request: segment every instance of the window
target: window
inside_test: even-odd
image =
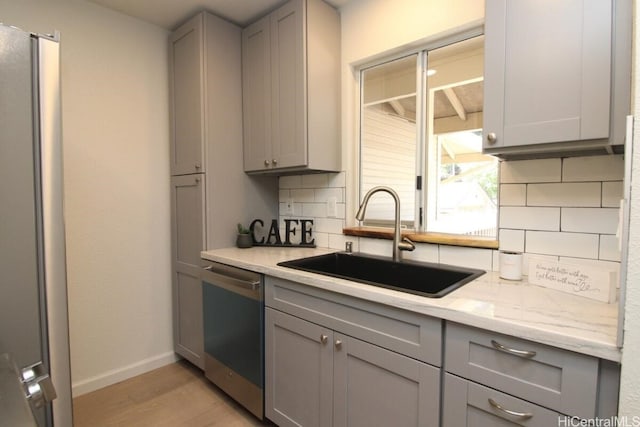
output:
[[[483,35],[433,49],[417,52],[365,68],[361,70],[360,184],[360,199],[372,187],[380,185],[391,187],[398,193],[401,203],[401,223],[404,228],[422,231],[495,237],[497,217],[498,164],[495,158],[482,154],[483,56]],[[394,219],[394,205],[385,197],[375,195],[369,203],[365,225],[390,226]]]

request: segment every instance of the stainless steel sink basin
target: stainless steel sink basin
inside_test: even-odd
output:
[[[309,272],[345,279],[433,298],[439,298],[482,275],[486,271],[440,264],[420,262],[405,260],[401,262],[395,262],[390,258],[354,253],[339,252],[329,254],[292,260],[279,263],[278,265]]]

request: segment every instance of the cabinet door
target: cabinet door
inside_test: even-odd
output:
[[[597,358],[505,335],[448,322],[446,326],[445,367],[447,371],[555,410],[584,418],[593,418],[596,414],[596,404],[598,397],[598,382],[599,362]]]
[[[444,375],[443,410],[442,427],[500,427],[519,426],[544,427],[561,425],[570,425],[569,418],[557,413],[497,391],[447,373]],[[559,421],[564,420],[564,424]]]
[[[242,39],[243,117],[244,145],[244,171],[257,171],[271,168],[271,162],[273,158],[271,151],[271,90],[270,17],[266,16],[243,30]]]
[[[172,229],[174,326],[174,348],[176,352],[200,368],[204,368],[203,353],[203,345],[202,290],[200,278],[200,253],[204,248],[204,190],[203,174],[177,176],[172,178]]]
[[[604,0],[521,0],[517,1],[487,0],[485,23],[484,132],[484,146],[487,152],[504,147],[608,138],[611,99],[612,21],[612,2]],[[489,133],[495,134],[495,141],[489,141]]]
[[[440,370],[432,366],[362,341],[335,333],[333,345],[334,349],[334,426],[366,427],[376,425],[383,426],[439,426],[439,392]]]
[[[203,19],[201,13],[187,22],[170,36],[170,69],[171,145],[171,175],[177,175],[204,172],[203,90]]]
[[[305,72],[305,0],[292,0],[271,14],[271,55],[272,79],[272,129],[273,167],[280,168],[302,166],[307,163],[306,113]]]
[[[331,331],[314,324],[266,307],[265,316],[265,400],[265,416],[280,426],[331,426],[332,408],[333,335]]]

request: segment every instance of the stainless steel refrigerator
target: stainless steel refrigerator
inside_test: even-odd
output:
[[[0,426],[32,425],[34,416],[38,426],[72,426],[67,303],[64,224],[63,217],[59,42],[55,36],[38,36],[0,23]],[[31,396],[17,403],[13,399],[17,391]],[[21,416],[31,417],[32,421],[19,421]]]

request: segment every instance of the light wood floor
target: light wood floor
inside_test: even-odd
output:
[[[238,427],[263,425],[251,414],[208,381],[201,371],[183,360],[130,379],[78,397],[73,400],[74,427],[124,426],[142,427],[146,426],[163,427],[186,426],[190,427],[211,426]]]

